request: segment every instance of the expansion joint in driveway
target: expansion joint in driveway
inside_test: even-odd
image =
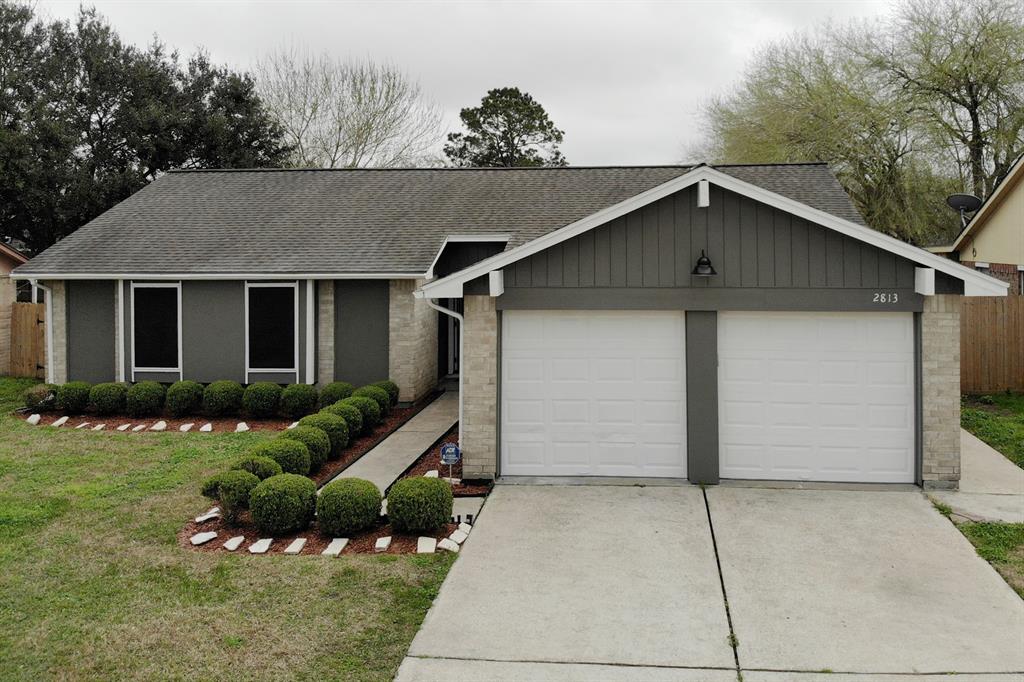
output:
[[[729,630],[729,643],[733,652],[738,679],[742,680],[742,675],[739,658],[738,649],[738,640],[733,625],[726,587],[722,570],[722,565],[709,503],[706,491],[702,488],[702,492],[716,563]]]

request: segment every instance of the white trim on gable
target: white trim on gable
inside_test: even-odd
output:
[[[513,249],[498,254],[450,275],[427,283],[414,293],[419,298],[448,298],[461,297],[464,283],[534,254],[613,220],[703,180],[776,208],[913,261],[924,267],[929,267],[964,281],[966,296],[1005,296],[1008,288],[1006,283],[884,234],[733,177],[708,166],[700,166],[680,176]]]

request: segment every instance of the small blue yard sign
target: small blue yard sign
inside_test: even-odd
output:
[[[454,443],[444,443],[441,448],[441,460],[442,464],[450,466],[459,462],[461,458],[461,453],[458,445]]]

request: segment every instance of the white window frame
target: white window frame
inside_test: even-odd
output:
[[[299,383],[299,358],[300,354],[299,343],[300,339],[299,322],[299,306],[300,302],[299,289],[299,280],[280,282],[245,282],[244,301],[244,318],[245,372],[246,384],[250,383],[250,374],[262,374],[295,373],[295,383]],[[250,368],[249,308],[249,292],[251,288],[289,288],[293,289],[294,335],[293,347],[294,351],[293,366],[289,368]]]
[[[183,340],[182,317],[182,291],[181,282],[134,282],[130,282],[130,320],[129,331],[131,342],[131,381],[136,382],[136,373],[178,373],[179,380],[183,379]],[[178,361],[176,367],[137,367],[136,362],[135,311],[135,289],[176,289],[177,317],[177,339]]]

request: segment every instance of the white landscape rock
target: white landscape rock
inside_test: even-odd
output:
[[[140,424],[132,428],[132,432],[140,432],[147,428],[146,424]]]
[[[102,431],[105,427],[105,423],[101,423],[96,425],[90,430],[95,431]]]
[[[386,498],[382,500],[380,516],[386,516],[387,514],[387,508],[388,502]]]
[[[467,535],[471,532],[472,528],[470,524],[464,522],[459,524],[458,530],[463,532],[467,534]]]
[[[245,540],[244,536],[236,536],[231,538],[224,543],[223,547],[229,551],[234,551],[238,549]]]
[[[338,556],[345,548],[349,542],[349,538],[336,538],[331,541],[331,543],[323,550],[322,555],[329,556]]]
[[[300,422],[296,421],[292,423],[287,427],[287,431],[295,428],[300,424],[298,423]]]
[[[291,543],[289,545],[284,551],[285,554],[298,554],[301,552],[307,541],[306,538],[297,538]]]
[[[116,430],[122,432],[126,431],[131,427],[131,423],[127,423],[119,426],[118,426]]]
[[[219,517],[219,511],[212,511],[195,518],[195,523],[202,523]]]
[[[56,427],[60,427],[64,425],[64,424],[68,422],[69,418],[68,416],[63,416],[53,422],[52,426]]]
[[[459,551],[459,544],[452,540],[448,538],[442,538],[437,544],[437,548],[456,553]]]
[[[242,432],[246,432],[250,430],[250,427],[244,422],[239,422],[236,427],[235,430],[236,433]]]
[[[249,547],[249,552],[253,554],[262,554],[268,551],[273,541],[271,537],[258,540]]]
[[[386,536],[377,539],[375,543],[375,552],[383,552],[388,550],[392,542],[392,536]]]
[[[453,478],[445,477],[443,479],[453,486],[457,486],[461,484],[461,479],[459,478],[451,477]]]
[[[201,432],[212,432],[213,428],[212,423],[207,423],[199,428],[200,433]]]
[[[430,471],[425,472],[424,477],[429,478],[438,478],[439,474],[438,470],[430,470]]]
[[[88,422],[83,422],[75,427],[75,429],[82,429],[89,426],[91,424]]]
[[[455,530],[449,537],[449,539],[457,544],[461,545],[468,537],[468,533],[463,532],[462,530]]]
[[[205,531],[192,536],[190,540],[192,545],[197,546],[210,541],[217,537],[217,532],[213,531]]]
[[[29,416],[26,420],[28,424],[33,425],[38,425],[41,419],[41,415],[37,413]]]
[[[417,542],[417,553],[435,553],[437,545],[437,540],[431,537],[419,536]]]
[[[167,428],[167,424],[164,420],[160,420],[150,427],[150,430],[155,431],[165,431]]]
[[[194,423],[187,423],[180,426],[179,427],[179,431],[183,432],[187,432],[191,430],[194,426]]]

